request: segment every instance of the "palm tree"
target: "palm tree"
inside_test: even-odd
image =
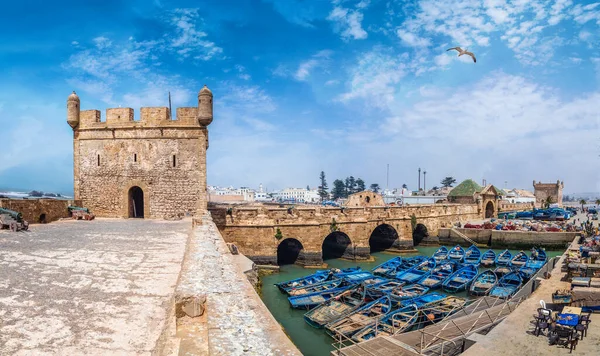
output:
[[[578,202],[580,203],[582,207],[582,212],[584,208],[585,203],[586,205],[586,200],[584,199],[582,199]]]
[[[402,187],[403,189],[407,189],[407,184],[403,184]]]
[[[549,208],[550,206],[553,202],[553,200],[551,196],[548,196],[545,201],[544,204],[545,208]]]
[[[595,203],[598,207],[600,204],[600,199],[596,199]]]

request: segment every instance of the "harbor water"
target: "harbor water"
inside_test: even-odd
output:
[[[295,265],[286,265],[281,267],[280,272],[262,277],[262,299],[276,319],[283,327],[286,333],[302,353],[307,356],[326,356],[334,349],[333,345],[334,341],[323,329],[317,329],[310,326],[304,321],[303,316],[306,311],[291,308],[286,295],[280,291],[274,284],[308,275],[314,273],[315,269],[308,269]],[[368,270],[398,255],[380,252],[371,254],[375,258],[375,262],[356,262],[338,259],[326,261],[330,268],[345,268],[359,266],[364,270]],[[431,256],[439,247],[417,247],[418,253],[401,255],[407,257],[419,255]],[[564,251],[547,251],[548,258],[561,255]],[[456,296],[467,297],[466,292],[461,292]],[[448,294],[441,289],[436,289],[435,291]],[[493,250],[498,253],[504,250]],[[519,251],[511,251],[513,255]],[[480,272],[486,269],[480,268]],[[482,253],[486,251],[482,248]]]

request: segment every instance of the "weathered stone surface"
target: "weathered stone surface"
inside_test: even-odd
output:
[[[370,248],[370,238],[377,227],[384,225],[396,232],[398,239],[389,243],[390,248],[400,250],[412,249],[413,244],[411,218],[412,214],[416,217],[417,223],[425,225],[430,235],[436,235],[439,228],[451,226],[458,221],[463,223],[481,218],[481,211],[476,204],[437,204],[431,205],[396,207],[348,207],[344,208],[302,207],[294,208],[294,215],[288,214],[287,209],[267,206],[235,207],[227,214],[228,207],[214,205],[209,208],[226,242],[235,243],[241,253],[253,259],[257,264],[276,263],[278,246],[287,239],[296,239],[302,246],[302,254],[315,263],[323,251],[324,240],[331,234],[334,227],[350,239],[351,249],[344,253],[344,257],[352,259],[360,250],[359,257],[367,258],[366,250]],[[275,238],[277,229],[281,230],[282,238]]]
[[[70,205],[80,206],[82,201],[74,200],[40,199],[4,199],[4,198],[0,200],[0,207],[5,208],[19,212],[23,215],[23,219],[27,221],[31,224],[40,223],[47,223],[58,220],[62,218],[69,218],[69,213],[67,207]]]
[[[301,355],[282,330],[254,290],[241,268],[235,262],[228,248],[209,217],[204,217],[204,222],[195,228],[187,252],[179,284],[177,288],[177,294],[183,296],[192,296],[207,295],[206,309],[209,350],[209,355],[245,355],[272,356]]]
[[[178,222],[110,219],[97,219],[84,223],[68,220],[42,225],[31,226],[29,232],[16,234],[0,230],[0,355],[152,355],[172,316],[174,290],[179,274],[187,240],[190,220]]]
[[[177,318],[182,318],[180,317],[187,316],[193,318],[200,316],[204,313],[206,300],[206,295],[200,295],[198,296],[189,296],[181,298],[176,298],[176,314]]]
[[[131,217],[134,210],[132,200],[144,202],[135,207],[136,214],[143,209],[144,217],[176,219],[194,214],[198,211],[206,211],[207,198],[206,179],[206,151],[208,147],[208,132],[206,124],[213,120],[203,117],[203,125],[198,120],[198,112],[212,115],[212,97],[195,108],[177,108],[177,119],[172,121],[168,107],[142,107],[140,121],[134,121],[134,111],[130,108],[117,108],[107,109],[105,122],[100,120],[100,112],[93,110],[78,112],[74,105],[78,103],[70,99],[69,104],[68,119],[70,124],[75,123],[73,140],[74,154],[74,185],[75,199],[79,199],[99,217]],[[140,187],[143,193],[143,198],[131,194],[134,187]]]

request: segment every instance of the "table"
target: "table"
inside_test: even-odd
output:
[[[572,307],[568,306],[570,307],[564,307],[561,314],[574,314],[579,316],[581,314],[582,310],[582,308],[578,307]]]
[[[558,315],[556,322],[557,324],[570,327],[573,327],[577,325],[579,321],[579,315],[576,314],[562,313]]]

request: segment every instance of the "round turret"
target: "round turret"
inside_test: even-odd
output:
[[[67,102],[67,121],[70,126],[74,129],[78,126],[80,118],[80,100],[74,90],[73,93],[69,95]]]
[[[198,123],[204,126],[208,126],[212,122],[213,118],[213,94],[205,84],[204,87],[199,91],[198,98]]]

